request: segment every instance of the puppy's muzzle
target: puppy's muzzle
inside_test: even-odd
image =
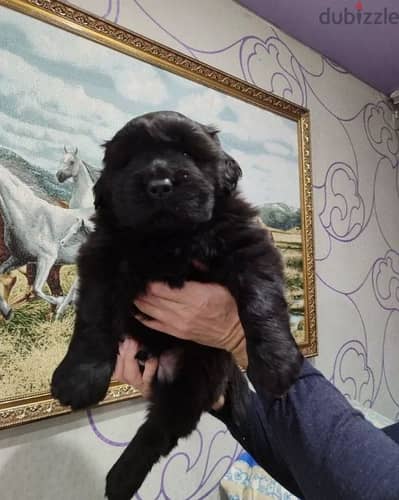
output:
[[[173,190],[173,185],[172,181],[168,178],[161,179],[154,179],[149,181],[147,185],[147,192],[150,197],[154,199],[164,199],[168,197],[172,194]]]

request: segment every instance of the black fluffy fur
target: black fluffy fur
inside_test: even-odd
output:
[[[249,359],[248,374],[257,389],[281,395],[289,388],[299,373],[302,357],[290,333],[287,305],[284,296],[282,260],[266,232],[256,221],[257,212],[240,195],[236,187],[241,174],[241,168],[221,147],[216,131],[175,112],[164,111],[144,115],[130,121],[105,145],[104,170],[95,188],[96,210],[96,228],[82,247],[78,261],[80,288],[75,329],[68,352],[52,377],[52,393],[62,403],[76,409],[93,405],[105,396],[116,361],[119,342],[128,334],[139,341],[150,355],[159,357],[167,351],[172,352],[177,364],[172,382],[154,378],[148,418],[107,476],[106,496],[111,500],[128,500],[136,492],[155,463],[175,447],[179,438],[187,436],[195,429],[202,413],[209,410],[222,393],[226,393],[234,420],[244,419],[248,389],[244,379],[229,353],[178,339],[147,328],[134,318],[133,299],[143,293],[151,281],[163,281],[174,287],[180,287],[188,280],[220,283],[234,295],[245,332]],[[173,189],[160,199],[154,199],[148,191],[150,181],[169,179]],[[199,271],[192,262],[200,261],[206,270]]]

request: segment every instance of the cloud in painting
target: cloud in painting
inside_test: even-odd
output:
[[[287,181],[292,175],[293,166],[291,162],[278,156],[268,155],[253,155],[245,153],[239,150],[234,149],[230,151],[233,157],[238,161],[242,168],[243,172],[243,177],[239,184],[240,188],[252,203],[260,206],[266,203],[280,201],[284,202],[293,207],[299,207],[300,205],[298,188],[296,183]]]
[[[265,140],[264,145],[265,143],[265,147],[266,151],[272,155],[274,155],[288,158],[292,158],[296,153],[292,146],[287,142],[283,142],[280,138],[280,143],[277,138],[275,141],[269,140]]]
[[[150,103],[154,105],[159,105],[163,103],[167,100],[168,94],[167,89],[165,85],[156,73],[155,69],[148,65],[132,69],[121,68],[117,68],[113,76],[116,89],[122,96],[134,102],[141,102]]]
[[[178,101],[177,110],[192,117],[201,122],[215,124],[223,133],[234,135],[239,141],[254,142],[262,145],[264,152],[268,152],[285,157],[289,156],[295,161],[297,152],[297,143],[296,132],[292,133],[296,128],[295,124],[272,113],[268,113],[261,109],[215,91],[203,88],[200,92],[192,93],[183,97]]]
[[[0,50],[0,78],[1,84],[0,91],[6,97],[17,96],[16,109],[21,114],[34,110],[42,109],[57,117],[70,118],[88,123],[92,126],[108,129],[110,123],[122,124],[128,119],[126,115],[113,105],[89,96],[82,86],[69,84],[60,79],[49,75],[40,71],[20,57],[5,50]]]
[[[101,152],[96,141],[88,135],[77,133],[71,133],[56,129],[38,125],[34,125],[19,119],[14,118],[0,111],[0,144],[18,152],[35,163],[38,166],[47,170],[54,171],[58,168],[60,160],[63,155],[63,146],[72,147],[78,147],[84,158],[100,167],[100,156]]]
[[[256,205],[278,200],[293,206],[299,206],[296,124],[271,113],[142,62],[115,51],[9,10],[3,8],[0,23],[0,39],[6,42],[0,52],[0,144],[11,148],[36,164],[54,172],[58,166],[64,144],[78,148],[82,158],[97,166],[101,164],[102,152],[100,145],[133,116],[158,109],[170,109],[179,111],[201,122],[217,126],[221,131],[221,139],[226,149],[237,158],[244,171],[243,190]]]
[[[127,59],[125,55],[113,50],[95,43],[88,43],[79,37],[63,33],[56,29],[42,24],[32,19],[25,18],[24,22],[27,26],[23,33],[27,43],[26,51],[41,58],[46,67],[47,72],[51,74],[53,65],[62,63],[69,66],[73,69],[77,69],[99,73],[112,79],[115,90],[121,94],[124,98],[131,101],[157,105],[161,104],[168,96],[167,88],[156,69],[149,65],[145,65],[132,58]],[[2,22],[15,20],[15,13],[9,11],[3,16]],[[62,51],[59,44],[54,42],[54,36],[59,36],[67,38],[67,43],[62,44]]]
[[[92,160],[99,163],[101,154],[100,144],[113,135],[114,131],[127,121],[131,117],[113,105],[88,95],[82,86],[69,84],[60,79],[42,72],[15,54],[0,49],[0,97],[8,102],[9,113],[2,112],[0,118],[3,131],[0,135],[5,145],[18,147],[22,143],[26,149],[29,141],[32,153],[48,150],[50,159],[53,155],[49,152],[57,147],[62,152],[63,145],[73,143],[79,146],[80,150]],[[36,147],[31,140],[37,140]]]

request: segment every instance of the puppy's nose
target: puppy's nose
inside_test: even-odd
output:
[[[172,194],[173,190],[173,186],[172,182],[168,177],[163,179],[158,179],[150,180],[147,186],[147,192],[149,196],[155,199],[163,199],[167,197]]]

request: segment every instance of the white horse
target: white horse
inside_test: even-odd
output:
[[[88,235],[94,230],[95,226],[94,222],[89,219],[81,217],[77,219],[75,223],[70,227],[68,231],[60,241],[60,246],[66,247],[77,243],[77,242],[81,244]]]
[[[59,243],[64,246],[72,245],[76,243],[81,244],[85,241],[90,232],[94,230],[94,223],[89,219],[84,219],[82,218],[77,220],[75,224],[71,226],[67,233]],[[61,303],[57,306],[55,318],[58,319],[62,316],[65,311],[70,304],[76,304],[79,290],[79,279],[76,277],[67,294],[63,299]]]
[[[64,145],[64,155],[59,169],[56,174],[57,180],[62,183],[68,179],[72,178],[73,182],[73,186],[71,198],[69,202],[69,208],[92,208],[94,214],[94,201],[93,188],[100,175],[100,171],[96,169],[78,157],[78,147],[69,152]],[[85,237],[93,229],[93,225],[88,219],[84,220],[82,219],[75,224],[59,243],[64,246],[69,244],[71,236],[76,236],[80,239]],[[78,285],[78,279],[76,278],[66,296],[56,310],[56,320],[60,317],[66,309],[69,304],[76,301]]]
[[[78,148],[76,148],[72,151],[68,151],[64,145],[64,155],[59,169],[56,173],[57,180],[62,183],[71,178],[73,181],[73,186],[71,198],[69,202],[69,208],[93,208],[94,212],[94,203],[93,188],[95,183],[100,175],[100,171],[91,166],[86,162],[82,160],[78,157]]]
[[[0,208],[4,223],[4,237],[5,243],[10,253],[10,257],[0,265],[0,275],[30,263],[35,263],[37,268],[33,288],[34,294],[51,304],[58,305],[62,302],[63,297],[54,297],[44,293],[43,288],[53,264],[71,264],[75,263],[81,241],[71,242],[67,245],[61,245],[60,243],[72,226],[83,219],[87,219],[93,214],[93,208],[85,209],[67,209],[53,205],[37,197],[29,187],[0,164]],[[10,316],[11,311],[4,298],[0,296],[0,312],[6,317]]]
[[[100,172],[78,157],[78,147],[69,152],[64,145],[64,155],[59,169],[56,174],[57,180],[62,183],[71,178],[73,181],[73,186],[71,198],[69,202],[69,208],[88,208],[92,207],[94,212],[94,203],[93,188],[95,183],[99,176]],[[87,237],[88,231],[92,227],[87,219],[84,224],[83,219],[76,222],[60,242],[61,246],[66,246],[70,244],[71,237],[77,236],[79,239]],[[66,309],[69,304],[76,301],[78,285],[78,280],[76,278],[67,294],[57,308],[56,313],[56,320],[60,317]]]

